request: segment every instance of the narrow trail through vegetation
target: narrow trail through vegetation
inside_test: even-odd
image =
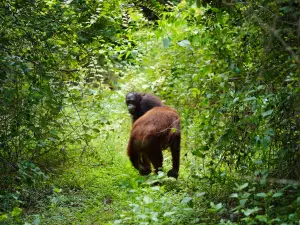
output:
[[[53,178],[53,187],[54,192],[45,199],[37,199],[36,205],[39,205],[39,213],[43,216],[37,216],[45,224],[68,224],[72,223],[77,224],[110,224],[116,222],[118,225],[119,213],[125,212],[123,220],[133,221],[138,218],[156,221],[155,217],[163,212],[171,218],[174,213],[167,213],[174,207],[178,207],[186,210],[185,214],[189,215],[192,210],[188,205],[189,200],[182,191],[187,188],[185,181],[186,177],[186,173],[182,172],[178,181],[166,178],[166,174],[160,173],[158,177],[153,174],[148,177],[141,177],[132,167],[126,154],[126,148],[131,126],[131,120],[125,106],[124,96],[127,90],[121,90],[120,93],[112,93],[105,97],[105,101],[97,103],[106,105],[107,116],[106,119],[113,122],[108,124],[103,130],[110,131],[106,138],[95,139],[89,146],[93,151],[88,155],[83,155],[79,162],[73,161],[69,168],[64,170],[64,172],[58,177]],[[171,167],[170,152],[164,151],[165,159],[164,165]],[[87,118],[101,116],[91,111],[84,116]],[[28,221],[37,217],[33,212],[28,213],[34,215],[27,217]],[[163,185],[152,185],[160,181]],[[184,167],[184,159],[182,162],[182,171]],[[128,80],[126,84],[132,83]]]

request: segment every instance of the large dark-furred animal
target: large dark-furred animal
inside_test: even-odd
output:
[[[141,175],[148,175],[151,171],[151,163],[153,166],[156,173],[162,168],[163,158],[162,150],[170,147],[172,158],[172,168],[167,175],[176,178],[178,177],[179,166],[180,162],[180,118],[177,112],[172,108],[165,106],[156,106],[146,112],[135,120],[131,132],[130,138],[127,149],[127,153],[133,166],[138,169]]]
[[[163,104],[159,98],[153,95],[147,93],[129,92],[126,96],[126,102],[129,113],[131,114],[133,123],[140,117],[146,113],[148,111],[154,107],[161,106],[163,106]]]

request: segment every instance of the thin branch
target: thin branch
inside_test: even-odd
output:
[[[278,33],[275,28],[270,27],[268,24],[264,23],[262,19],[261,19],[256,15],[252,17],[265,29],[265,31],[269,31],[273,33],[273,34],[280,42],[291,55],[295,61],[296,62],[299,64],[300,64],[300,61],[298,56],[292,49],[282,38]]]

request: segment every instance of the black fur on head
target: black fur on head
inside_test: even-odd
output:
[[[132,115],[133,121],[134,122],[140,117],[146,113],[146,112],[155,107],[163,106],[163,104],[159,98],[151,94],[145,93],[133,92],[129,92],[126,96],[126,102],[129,113]]]

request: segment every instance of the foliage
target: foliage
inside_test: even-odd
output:
[[[286,186],[279,190],[270,189],[265,192],[258,192],[261,190],[261,186],[265,186],[265,181],[263,181],[264,185],[253,183],[252,187],[248,187],[248,182],[241,185],[236,185],[235,191],[238,192],[232,193],[230,197],[237,200],[236,207],[230,210],[233,220],[248,224],[256,224],[261,223],[268,224],[281,223],[292,224],[299,219],[299,211],[298,207],[299,203],[299,200],[289,199],[289,195],[294,192],[297,188],[294,189],[292,186]],[[289,209],[281,207],[281,203],[290,202],[290,206]]]
[[[146,195],[145,195],[143,199],[138,198],[136,199],[137,203],[131,203],[128,205],[132,207],[131,211],[128,211],[121,215],[121,220],[116,220],[114,224],[131,224],[135,223],[142,224],[154,223],[159,224],[176,224],[189,221],[189,216],[192,212],[192,208],[185,208],[185,203],[176,203],[174,207],[174,203],[170,197],[166,196],[161,197],[154,205],[153,199]]]
[[[166,192],[164,186],[151,186],[158,183],[164,184],[167,182],[171,182],[162,172],[157,175],[159,176],[151,177],[147,181],[139,180],[123,183],[124,187],[131,188],[135,189],[128,189],[132,196],[131,198],[132,200],[128,202],[130,209],[125,211],[120,214],[120,219],[114,221],[114,224],[189,224],[194,218],[191,216],[193,215],[192,202],[191,203],[192,198],[183,193],[177,193],[173,191]],[[138,185],[138,189],[131,184]]]
[[[298,224],[300,219],[299,204],[300,155],[299,24],[300,17],[299,4],[293,0],[275,1],[213,1],[199,0],[165,1],[158,0],[140,1],[130,0],[90,1],[17,1],[5,0],[0,3],[0,49],[0,67],[2,74],[0,91],[0,222],[6,224],[212,224]],[[181,115],[182,135],[180,178],[176,181],[167,178],[162,174],[141,178],[131,166],[125,154],[125,150],[131,125],[124,103],[124,94],[131,90],[152,92],[164,99],[166,104],[175,107]],[[166,153],[164,165],[165,172],[171,164],[170,154]]]
[[[299,65],[297,53],[288,50],[294,49],[297,41],[295,30],[289,29],[287,23],[278,23],[278,27],[272,28],[268,19],[271,15],[279,21],[287,18],[284,7],[285,3],[267,4],[260,10],[260,3],[254,4],[236,4],[230,12],[216,8],[189,6],[183,1],[177,8],[175,12],[165,14],[165,19],[158,21],[159,27],[151,32],[144,30],[137,33],[137,38],[148,37],[147,44],[139,46],[144,53],[141,73],[157,83],[152,86],[146,86],[165,98],[171,99],[177,107],[183,106],[182,114],[184,126],[190,126],[187,135],[193,155],[204,159],[204,163],[207,168],[205,177],[215,179],[217,174],[229,173],[235,171],[242,173],[251,173],[256,170],[269,169],[279,177],[299,178],[299,153],[298,149],[299,131],[299,103],[298,87],[299,75]],[[290,19],[298,22],[299,15],[296,11]],[[283,37],[278,35],[282,28],[286,30],[282,33]],[[290,6],[290,10],[294,11],[297,6]]]
[[[40,181],[39,177],[44,175],[44,171],[52,172],[76,152],[70,150],[69,146],[77,139],[77,144],[83,143],[86,149],[92,138],[86,131],[87,127],[81,120],[78,107],[91,107],[101,96],[106,87],[104,83],[108,84],[113,81],[118,69],[112,70],[113,54],[110,54],[111,47],[120,43],[115,43],[121,24],[119,1],[112,1],[108,4],[97,1],[62,1],[7,1],[0,2],[1,26],[0,30],[1,40],[0,66],[2,74],[0,85],[0,116],[0,195],[5,197],[0,206],[1,211],[13,210],[14,205],[24,204],[18,197],[14,201],[8,196],[27,195],[25,186],[19,190],[15,185],[24,184],[30,186]],[[93,87],[100,87],[96,92],[89,89],[82,90],[78,87],[89,86],[93,79]],[[76,116],[69,116],[66,112],[71,109],[76,111]],[[82,94],[89,94],[89,102],[83,101]],[[78,138],[72,136],[75,131]]]
[[[298,6],[291,1],[275,2],[255,2],[249,1],[242,4],[234,4],[230,7],[221,4],[200,6],[191,4],[193,1],[188,2],[182,1],[173,12],[164,14],[157,27],[138,30],[134,35],[140,45],[137,46],[139,55],[143,59],[139,62],[141,66],[131,77],[138,88],[158,93],[164,99],[168,99],[168,104],[174,105],[181,113],[184,137],[184,155],[189,157],[188,166],[195,183],[207,183],[212,187],[208,191],[212,197],[221,184],[231,186],[233,180],[245,176],[263,176],[267,175],[276,178],[290,178],[299,180],[299,84],[299,55],[297,46],[299,36],[294,28],[299,20]],[[278,222],[277,217],[281,218],[279,211],[267,217],[266,223]],[[218,213],[225,210],[221,204],[211,204],[211,212]],[[244,218],[243,222],[251,224],[263,222]],[[293,222],[296,223],[299,212],[294,211],[296,217],[291,216]],[[217,216],[213,223],[224,220],[221,216]],[[260,206],[255,201],[249,209]],[[293,201],[299,193],[299,188],[293,195]],[[284,201],[283,205],[289,205],[291,201]],[[292,222],[285,218],[286,223]],[[147,83],[142,80],[153,81]]]

